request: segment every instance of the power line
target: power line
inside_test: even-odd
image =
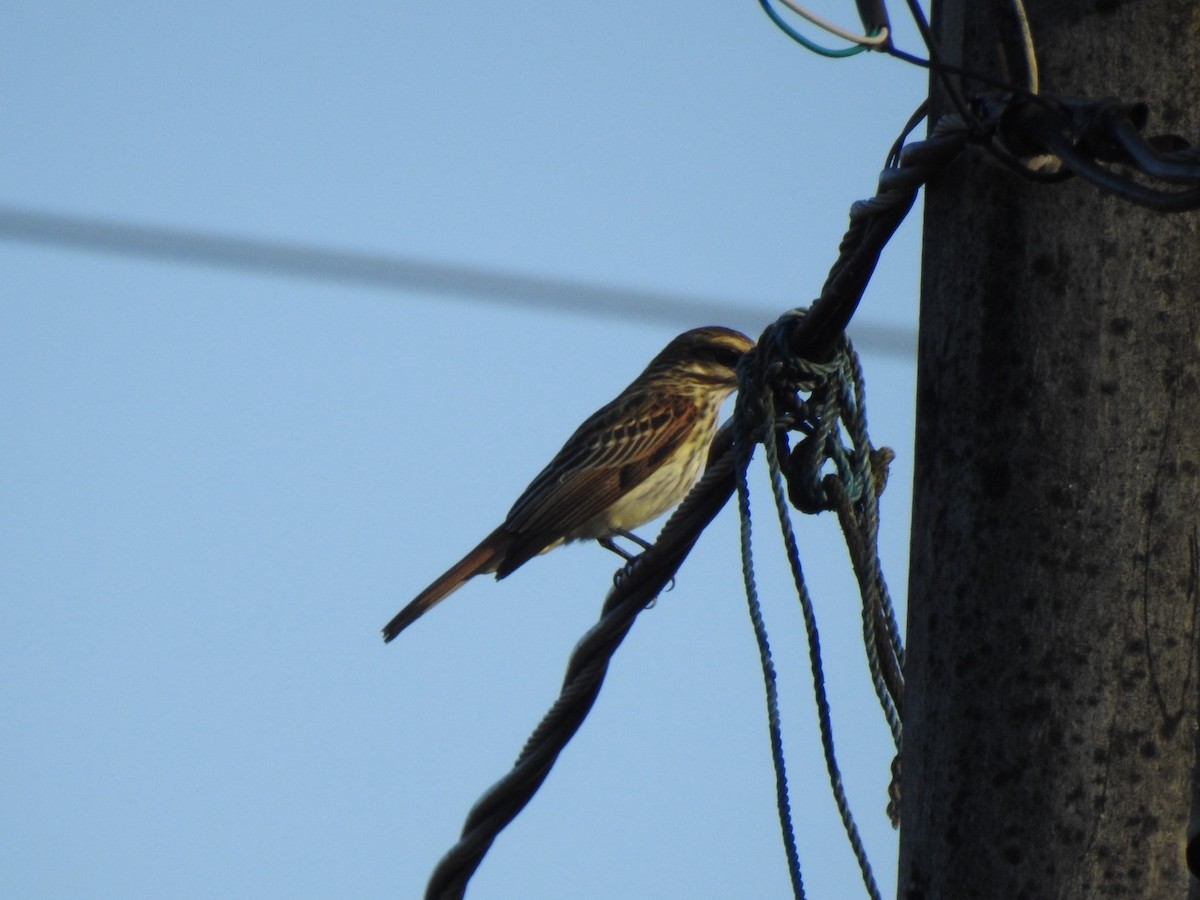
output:
[[[0,239],[104,254],[349,284],[397,292],[428,292],[475,300],[500,300],[528,307],[601,316],[633,318],[694,325],[699,322],[720,322],[754,332],[775,319],[782,310],[715,299],[552,278],[396,256],[333,249],[309,244],[238,237],[188,229],[150,226],[106,219],[50,213],[0,204]],[[917,337],[912,331],[879,324],[854,324],[850,334],[861,349],[908,358],[914,355]]]

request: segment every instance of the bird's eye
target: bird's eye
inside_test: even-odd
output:
[[[732,370],[736,370],[738,362],[741,356],[741,352],[733,348],[723,345],[718,347],[714,357],[714,362]]]

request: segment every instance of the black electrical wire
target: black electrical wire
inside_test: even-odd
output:
[[[1057,157],[1069,172],[1126,201],[1164,212],[1177,212],[1200,208],[1200,162],[1191,165],[1186,162],[1196,151],[1190,148],[1176,149],[1167,161],[1151,150],[1153,144],[1144,140],[1131,116],[1144,117],[1141,107],[1111,101],[1052,100],[1044,95],[1039,103],[1018,101],[1007,106],[1001,114],[996,138],[1009,147],[1016,145],[1022,157],[1039,151]],[[1106,168],[1097,159],[1101,156],[1112,158],[1116,149],[1124,151],[1116,157],[1144,176],[1151,177],[1153,172],[1165,172],[1170,178],[1160,178],[1174,184],[1194,185],[1190,190],[1175,191],[1158,189]]]
[[[969,122],[973,121],[973,116],[958,87],[949,78],[949,69],[942,63],[940,50],[918,0],[906,0],[910,12],[929,54],[929,62],[936,72],[955,109],[964,120]],[[887,51],[892,55],[904,59],[894,47]]]
[[[320,245],[242,237],[199,230],[140,224],[103,218],[54,213],[0,204],[0,240],[102,254],[359,286],[401,293],[427,292],[565,313],[691,325],[701,322],[723,322],[752,332],[775,317],[777,309],[727,298],[711,298],[629,288],[390,255],[335,249]],[[870,322],[855,324],[855,342],[870,351],[911,359],[915,355],[916,335],[910,330]]]
[[[1155,148],[1128,119],[1122,118],[1111,121],[1111,134],[1127,155],[1130,162],[1149,177],[1171,183],[1196,184],[1197,172],[1200,167],[1200,149],[1189,148],[1165,154],[1158,152]]]

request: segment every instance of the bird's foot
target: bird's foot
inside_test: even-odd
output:
[[[652,544],[634,533],[624,530],[614,531],[615,536],[620,536],[643,548],[641,553],[634,553],[617,545],[611,536],[597,539],[598,544],[620,556],[626,561],[626,565],[614,573],[613,580],[614,587],[619,587],[621,583],[633,570],[642,559],[645,551],[649,550]],[[663,590],[668,592],[675,587],[675,579],[673,575]],[[656,602],[656,597],[646,605],[647,609],[652,608]]]

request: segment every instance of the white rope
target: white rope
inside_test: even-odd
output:
[[[848,31],[821,17],[801,6],[793,0],[779,0],[787,7],[810,22],[828,32],[853,43],[871,47],[881,46],[887,42],[889,35],[889,30],[885,27],[881,28],[878,35],[864,35]]]

